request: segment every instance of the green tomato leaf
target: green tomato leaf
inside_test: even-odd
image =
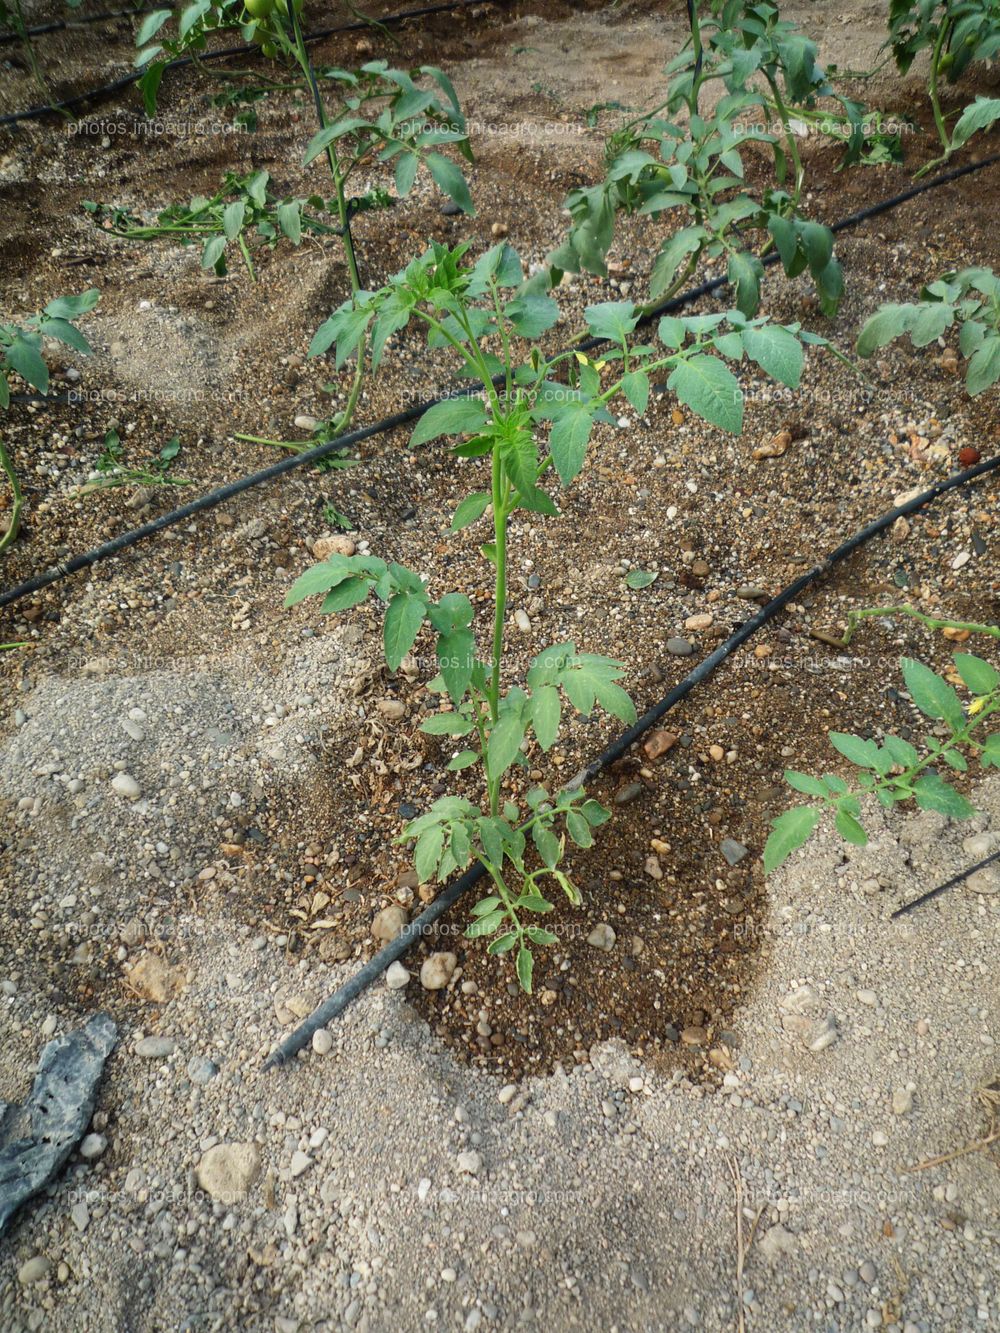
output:
[[[531,942],[543,947],[552,945],[558,943],[558,936],[552,932],[537,926],[530,926],[525,929],[525,937],[531,940]]]
[[[867,845],[868,835],[856,818],[845,810],[839,810],[836,816],[836,829],[847,842],[860,846]]]
[[[764,274],[764,269],[759,259],[744,251],[733,251],[730,256],[727,275],[734,294],[734,304],[741,313],[750,318],[756,315],[760,302],[760,282]]]
[[[425,159],[427,166],[436,185],[446,195],[467,215],[474,216],[475,210],[467,184],[461,171],[451,160],[437,153],[428,153]]]
[[[533,690],[531,698],[532,722],[536,737],[542,749],[546,752],[554,742],[558,734],[561,715],[561,704],[558,690],[550,685],[539,685]]]
[[[487,754],[491,779],[496,782],[507,770],[520,752],[520,745],[524,735],[525,724],[519,709],[511,708],[502,711],[493,727],[488,740]]]
[[[648,404],[650,389],[650,383],[648,375],[642,371],[632,371],[625,375],[621,382],[621,388],[627,400],[640,417],[644,414]]]
[[[566,824],[569,835],[578,846],[585,849],[593,846],[593,839],[588,821],[582,814],[574,810],[569,810],[566,815]]]
[[[631,589],[636,590],[640,590],[652,584],[657,579],[657,574],[645,570],[637,569],[632,569],[626,575],[625,581],[627,586]]]
[[[705,420],[727,431],[738,434],[742,430],[743,412],[743,398],[739,383],[732,373],[717,357],[697,353],[689,359],[678,362],[668,380],[668,385],[676,394],[680,401]]]
[[[980,696],[988,694],[1000,685],[1000,673],[990,664],[975,655],[957,652],[954,656],[956,668],[962,680],[974,695]]]
[[[339,612],[359,603],[367,597],[371,584],[370,578],[358,575],[354,575],[343,580],[328,593],[321,606],[321,612],[325,614]]]
[[[816,797],[825,798],[827,793],[825,786],[820,780],[809,775],[793,770],[787,770],[783,773],[785,781],[796,790],[803,794]]]
[[[821,811],[809,806],[798,806],[785,812],[772,822],[772,829],[764,849],[764,868],[766,874],[773,873],[794,851],[803,846],[819,822]]]
[[[912,659],[904,658],[902,664],[904,681],[916,707],[928,717],[946,721],[956,732],[964,726],[964,714],[961,702],[955,690],[924,664]]]
[[[552,831],[543,824],[534,824],[531,830],[533,842],[544,864],[550,869],[554,868],[559,862],[561,855],[560,841]]]
[[[954,819],[963,819],[971,817],[975,812],[974,807],[959,793],[934,772],[927,772],[913,784],[913,793],[920,808],[936,811]]]
[[[447,771],[460,771],[473,765],[478,762],[480,757],[477,752],[470,750],[464,750],[452,758],[446,766]]]
[[[427,829],[418,838],[414,854],[414,866],[420,882],[426,882],[432,879],[441,859],[444,843],[444,830],[439,823]]]
[[[244,200],[237,200],[227,205],[223,211],[222,218],[222,223],[225,236],[230,241],[236,239],[242,229],[245,216],[246,208]]]
[[[462,500],[456,510],[451,523],[451,531],[458,531],[468,526],[479,519],[485,511],[491,501],[491,495],[484,492],[471,495]]]
[[[919,307],[909,303],[904,304],[885,304],[865,323],[857,340],[856,349],[859,355],[866,358],[871,356],[874,352],[908,331],[913,325],[918,313]]]
[[[279,204],[277,208],[277,218],[281,231],[291,242],[295,246],[299,246],[301,239],[301,206],[299,201],[292,201]]]
[[[966,376],[966,387],[971,396],[975,396],[995,383],[1000,377],[1000,336],[991,333],[979,346],[970,358]]]
[[[517,977],[522,990],[529,995],[532,993],[532,978],[534,961],[531,952],[526,946],[522,945],[519,949],[516,964]]]
[[[383,631],[384,650],[387,663],[392,670],[398,670],[403,659],[413,646],[426,614],[426,602],[420,597],[408,591],[401,591],[392,597],[387,608]]]
[[[430,735],[447,735],[460,737],[468,734],[476,728],[473,720],[458,712],[449,712],[429,715],[420,725],[419,730]]]
[[[789,387],[796,388],[800,381],[804,360],[802,345],[796,336],[787,329],[777,325],[765,325],[755,328],[745,328],[741,334],[744,348],[748,356],[773,378]]]
[[[475,636],[469,627],[458,627],[449,632],[441,634],[437,642],[436,651],[441,675],[445,683],[452,702],[457,705],[464,696],[471,680],[475,654]]]
[[[827,737],[834,748],[852,763],[862,768],[875,770],[879,768],[878,746],[874,741],[866,740],[856,736],[837,732],[830,732]]]
[[[6,364],[14,369],[27,382],[43,394],[47,394],[49,382],[48,369],[37,347],[18,333],[10,346],[6,348]]]
[[[410,440],[410,448],[415,447],[443,435],[468,434],[480,433],[486,422],[486,408],[479,398],[460,397],[443,401],[429,408],[419,419]]]
[[[553,424],[550,432],[549,447],[557,472],[563,485],[568,486],[582,469],[593,424],[593,417],[587,405],[577,401],[571,401]]]
[[[464,933],[466,938],[472,939],[481,937],[495,932],[506,918],[506,912],[502,910],[496,910],[486,915],[480,916],[469,925]]]

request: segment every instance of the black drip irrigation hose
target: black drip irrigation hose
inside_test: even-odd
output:
[[[910,901],[894,911],[889,919],[895,920],[913,911],[922,905],[961,883],[975,873],[1000,860],[1000,850],[978,862],[968,867],[942,884]]]
[[[26,28],[23,34],[14,32],[0,34],[0,45],[10,44],[30,38],[68,29],[74,30],[101,22],[124,18],[135,18],[154,12],[162,6],[156,5],[151,7],[108,11],[93,15],[82,15],[68,19],[56,20]]]
[[[151,535],[297,468],[320,460],[330,453],[382,434],[414,420],[426,410],[444,400],[440,397],[427,400],[373,424],[323,443],[215,490],[138,528],[125,533],[88,552],[76,556],[0,594],[0,609],[31,595],[59,580],[129,548]],[[887,211],[919,194],[1000,161],[1000,153],[955,169],[851,215],[833,224],[832,230],[841,231]],[[639,320],[640,325],[649,323],[664,314],[671,313],[727,285],[728,279],[721,275],[696,286],[651,308]],[[579,350],[592,350],[610,341],[593,337],[576,344]],[[764,264],[774,263],[779,255],[772,251],[762,259]],[[503,377],[497,376],[493,382],[498,385]]]
[[[88,102],[115,94],[137,83],[143,76],[145,70],[138,70],[95,89],[74,96],[57,103],[38,106],[0,117],[0,128],[55,113],[72,110]],[[366,31],[372,28],[394,26],[407,20],[471,7],[481,0],[447,0],[443,2],[401,12],[383,19],[355,22],[323,28],[304,36],[305,43],[316,42],[332,35],[357,31]],[[249,58],[262,54],[259,47],[241,45],[214,50],[195,56],[180,57],[167,63],[164,72],[196,64],[237,56]]]
[[[1000,467],[1000,454],[939,482],[866,526],[768,602],[735,633],[706,658],[567,784],[566,790],[576,789],[610,766],[730,656],[807,588],[825,577],[830,570],[902,517],[914,512],[948,492]],[[446,888],[433,903],[343,985],[314,1010],[269,1056],[263,1068],[269,1069],[289,1062],[311,1039],[314,1033],[337,1017],[394,962],[400,959],[456,901],[483,878],[486,871],[479,861]],[[925,896],[929,897],[961,880],[962,876]]]
[[[307,451],[288,456],[267,468],[228,484],[119,536],[86,553],[79,554],[18,586],[0,594],[0,608],[7,606],[61,579],[119,553],[152,535],[219,504],[254,486],[264,484],[303,464],[317,462],[332,452],[358,443],[415,420],[438,400],[429,400],[414,405],[381,421],[317,445]]]

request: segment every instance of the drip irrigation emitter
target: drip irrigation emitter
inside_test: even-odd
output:
[[[263,469],[232,482],[86,552],[79,554],[0,594],[0,610],[58,581],[135,545],[145,538],[216,506],[252,488],[266,483],[296,468],[317,462],[331,453],[383,434],[413,421],[445,397],[477,392],[463,388],[457,394],[428,399],[370,425],[324,442]],[[951,170],[929,181],[922,182],[889,199],[860,210],[833,224],[831,229],[837,233],[893,209],[917,195],[994,164],[1000,160],[998,153],[986,158]],[[640,324],[646,324],[665,314],[672,313],[726,286],[729,280],[722,274],[647,309],[640,318]],[[592,337],[574,344],[579,351],[589,351],[606,344],[608,340]],[[778,260],[777,251],[772,251],[761,260],[766,266]]]
[[[808,588],[823,579],[829,571],[899,519],[921,509],[943,495],[1000,468],[1000,454],[941,481],[867,525],[776,595],[678,683],[659,701],[565,785],[567,790],[577,789],[609,767],[748,640]],[[399,960],[467,891],[475,886],[487,872],[478,861],[451,884],[391,942],[375,954],[358,972],[317,1007],[269,1056],[263,1068],[269,1069],[289,1062],[311,1039],[314,1033],[337,1017],[394,962]]]

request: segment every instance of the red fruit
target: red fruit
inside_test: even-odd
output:
[[[969,467],[974,465],[979,462],[981,458],[981,454],[979,450],[973,447],[965,447],[960,450],[958,456],[958,461],[962,467]]]

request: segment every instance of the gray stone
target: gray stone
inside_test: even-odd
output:
[[[673,637],[667,640],[666,647],[667,652],[675,656],[684,656],[691,655],[694,651],[694,647],[689,641],[684,638],[678,637]]]
[[[748,855],[748,848],[737,841],[730,838],[724,838],[720,844],[720,850],[727,863],[731,866],[735,866]]]
[[[892,1111],[898,1116],[902,1116],[908,1113],[912,1109],[913,1101],[913,1095],[911,1090],[905,1087],[901,1087],[894,1090],[892,1097]]]
[[[143,1058],[156,1059],[162,1059],[171,1055],[176,1050],[176,1041],[169,1037],[153,1035],[142,1039],[135,1044],[135,1053]]]
[[[18,1269],[17,1278],[22,1285],[28,1286],[40,1281],[48,1276],[53,1266],[51,1260],[43,1255],[36,1255],[28,1260]]]
[[[612,927],[605,923],[599,923],[587,937],[587,943],[596,949],[609,953],[614,947],[616,940],[616,934]]]
[[[458,1154],[457,1161],[457,1166],[460,1173],[474,1175],[478,1174],[482,1166],[482,1159],[480,1154],[476,1151],[466,1151]]]
[[[403,907],[396,905],[390,905],[378,912],[372,922],[372,934],[375,940],[381,944],[389,943],[398,937],[406,925],[408,920],[407,912]]]
[[[812,1027],[805,1037],[805,1044],[809,1050],[818,1053],[835,1043],[839,1037],[835,1015],[829,1014],[823,1020]]]
[[[770,1264],[775,1265],[784,1257],[793,1257],[798,1251],[799,1243],[795,1236],[779,1223],[765,1231],[758,1242],[758,1248]]]
[[[305,1173],[313,1164],[313,1160],[304,1150],[296,1150],[292,1156],[290,1164],[290,1174],[293,1179],[298,1177]]]
[[[187,1074],[191,1081],[200,1085],[206,1084],[219,1073],[219,1067],[215,1062],[206,1057],[193,1056],[187,1064]]]
[[[973,873],[964,881],[966,889],[970,893],[990,895],[1000,893],[1000,863],[993,863]]]
[[[79,1147],[80,1154],[85,1160],[90,1161],[96,1160],[104,1154],[108,1146],[108,1141],[105,1135],[98,1133],[89,1133],[83,1139]]]

